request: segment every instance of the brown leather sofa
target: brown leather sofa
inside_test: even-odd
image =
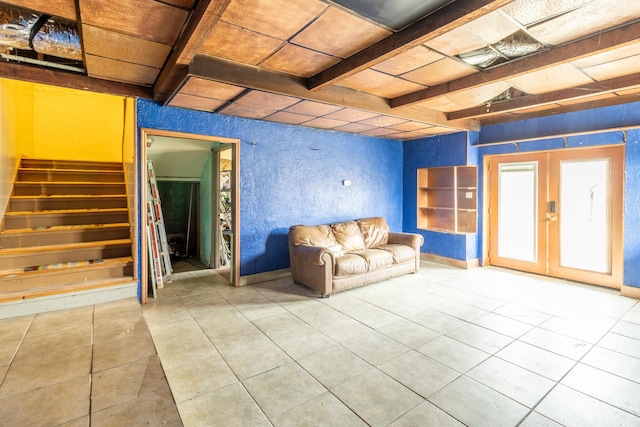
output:
[[[327,297],[332,293],[410,273],[417,273],[420,267],[420,248],[423,243],[423,238],[420,234],[390,232],[385,219],[381,217],[374,217],[341,222],[328,225],[297,225],[290,227],[288,234],[288,243],[293,281],[318,291],[323,297]]]

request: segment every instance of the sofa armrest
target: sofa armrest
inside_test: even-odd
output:
[[[324,247],[313,246],[307,245],[300,245],[298,246],[291,247],[294,256],[304,262],[307,262],[318,265],[324,265],[327,259],[324,255],[326,254],[331,256],[331,261],[333,261],[331,251]]]
[[[335,256],[328,248],[305,245],[293,246],[289,245],[292,277],[295,283],[303,284],[310,288],[318,291],[324,298],[333,292],[332,280],[335,262]]]
[[[423,236],[419,234],[413,233],[390,232],[389,234],[388,243],[395,244],[401,244],[409,246],[415,249],[419,252],[419,248],[423,245],[424,241]]]

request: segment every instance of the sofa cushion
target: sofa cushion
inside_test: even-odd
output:
[[[344,275],[359,274],[367,272],[368,266],[366,261],[363,257],[350,253],[346,254],[335,258],[335,275],[337,276]]]
[[[365,250],[354,252],[357,255],[362,257],[366,262],[368,267],[368,271],[374,271],[384,267],[389,266],[393,264],[393,258],[391,253],[387,251],[379,249],[365,249]]]
[[[362,250],[366,248],[364,241],[361,234],[360,229],[356,221],[345,221],[343,222],[335,223],[331,225],[331,228],[338,244],[342,245],[342,249],[346,252],[350,252]]]
[[[375,248],[380,246],[387,245],[389,233],[389,228],[384,217],[373,217],[371,218],[364,218],[357,221],[366,247],[369,248]]]
[[[415,260],[416,254],[414,249],[408,246],[399,244],[388,244],[378,248],[389,252],[393,257],[394,262],[399,264],[411,260]]]
[[[291,226],[291,243],[293,246],[306,245],[324,247],[331,247],[337,245],[337,243],[330,226],[326,225],[308,226],[302,225]]]

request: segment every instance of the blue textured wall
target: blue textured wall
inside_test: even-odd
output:
[[[625,189],[625,201],[624,212],[625,216],[624,227],[624,283],[631,286],[640,287],[640,130],[628,131],[628,137],[626,148]]]
[[[477,258],[476,234],[460,235],[422,230],[417,228],[417,169],[421,168],[466,165],[468,160],[467,149],[467,132],[458,133],[408,141],[404,142],[403,165],[403,184],[405,189],[403,231],[422,234],[426,242],[420,252],[429,253],[460,260],[469,260]]]
[[[296,224],[319,224],[369,216],[385,216],[392,231],[402,230],[403,183],[402,176],[402,142],[385,139],[359,136],[337,132],[318,130],[295,126],[160,106],[150,101],[137,100],[137,123],[140,128],[160,129],[240,139],[240,222],[241,244],[240,275],[247,275],[289,267],[286,233],[289,226]],[[352,186],[342,186],[342,180],[351,180]]]

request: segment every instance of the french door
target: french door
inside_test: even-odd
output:
[[[624,166],[624,145],[595,148],[492,156],[489,160],[489,264],[588,283],[620,288],[623,279],[622,232],[623,215],[622,209]]]

